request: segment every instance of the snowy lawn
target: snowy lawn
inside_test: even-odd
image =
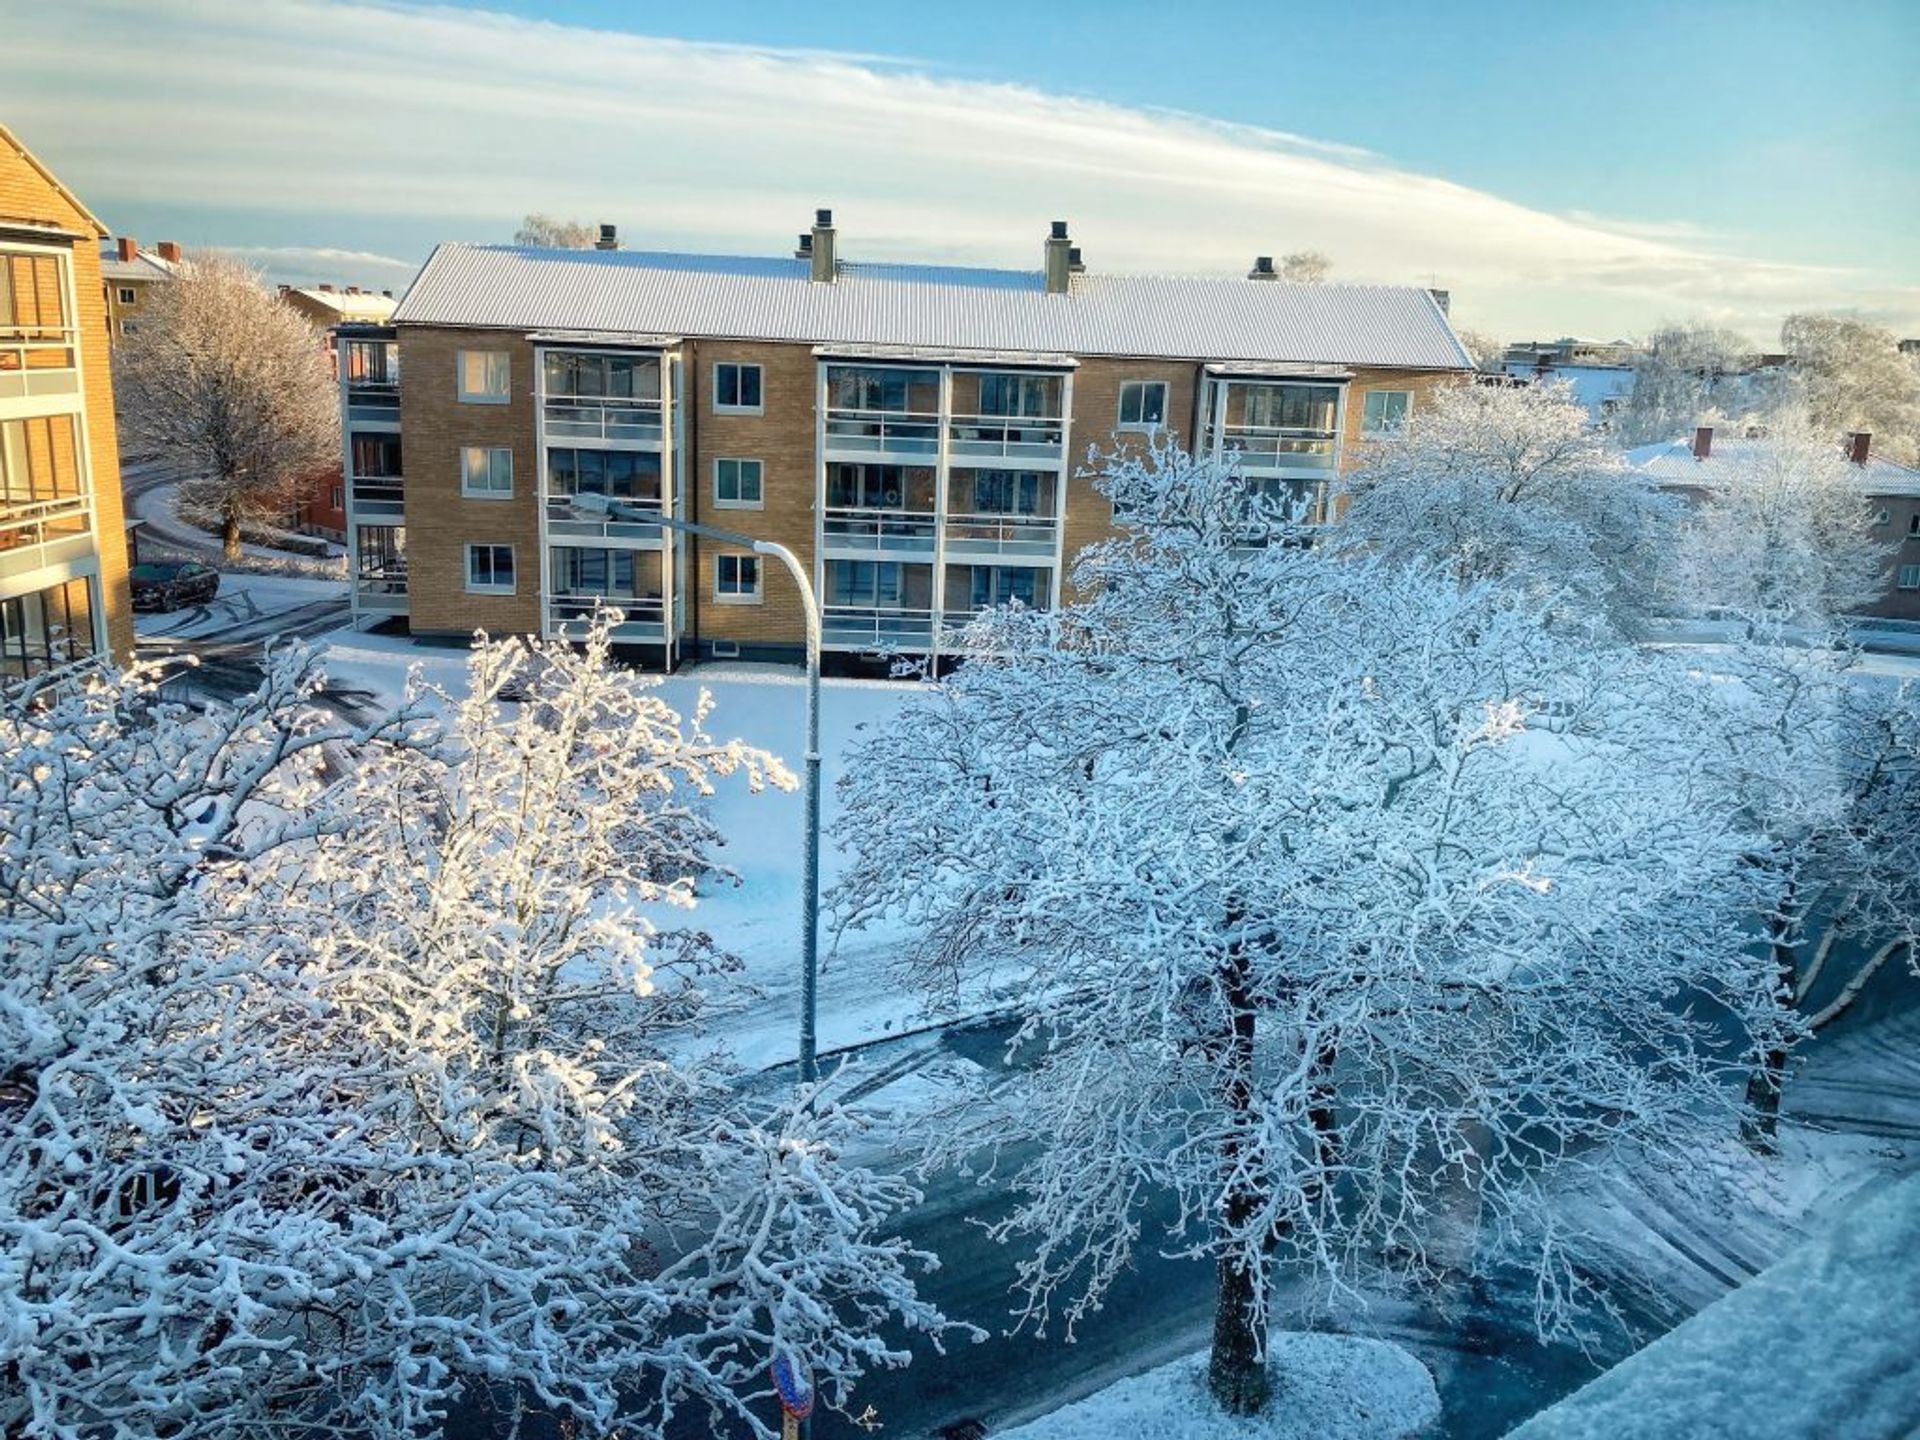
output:
[[[1221,1415],[1205,1389],[1206,1353],[1190,1356],[1123,1381],[1031,1423],[1003,1432],[1005,1440],[1110,1440],[1117,1436],[1177,1437],[1181,1440],[1392,1440],[1415,1433],[1439,1417],[1440,1405],[1431,1377],[1421,1362],[1402,1348],[1386,1342],[1348,1336],[1284,1332],[1273,1336],[1268,1350],[1273,1371],[1273,1396],[1265,1414],[1250,1419]]]
[[[690,922],[742,960],[757,997],[716,1019],[715,1029],[741,1063],[756,1069],[790,1060],[796,1054],[799,1011],[803,796],[799,791],[750,793],[743,784],[722,782],[712,800],[712,812],[727,841],[719,859],[739,875],[740,884],[706,884]],[[772,751],[798,776],[804,747],[805,695],[803,675],[794,667],[739,663],[701,665],[662,680],[661,693],[681,714],[691,714],[703,689],[715,698],[706,728],[718,738],[737,738]],[[868,930],[836,950],[831,933],[823,930],[818,1042],[823,1055],[837,1048],[896,1034],[921,1022],[919,997],[892,985],[884,973],[892,941],[886,933]],[[457,694],[465,688],[467,655],[460,649],[416,645],[405,638],[341,632],[323,638],[328,676],[334,684],[397,703],[410,666],[418,665],[427,679]],[[883,725],[920,691],[914,684],[883,680],[828,679],[822,689],[823,825],[830,827],[839,812],[836,784],[861,727]],[[822,854],[822,890],[831,887],[841,871],[841,856],[829,841]],[[714,986],[715,999],[725,1002],[728,985]]]
[[[135,616],[136,632],[141,639],[170,638],[206,640],[229,638],[265,638],[274,632],[274,619],[317,603],[344,600],[346,592],[343,581],[223,571],[217,596],[207,605],[189,605],[170,612],[142,612]]]

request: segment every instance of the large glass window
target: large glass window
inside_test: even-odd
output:
[[[658,503],[661,496],[661,456],[654,452],[612,451],[555,447],[548,450],[550,492],[559,497],[587,494]]]
[[[828,604],[840,606],[900,606],[903,594],[903,565],[893,562],[835,561],[828,566]]]
[[[635,596],[635,552],[630,550],[569,547],[554,547],[550,553],[552,583],[556,592],[565,595],[599,595],[631,598]]]
[[[937,375],[932,372],[866,366],[835,366],[830,370],[829,403],[835,408],[900,413],[937,414],[939,407],[939,384]]]
[[[0,338],[57,339],[65,333],[68,321],[59,255],[0,251]]]
[[[1061,379],[1054,375],[988,373],[981,375],[979,383],[980,414],[990,416],[1043,418],[1057,417],[1060,413]]]
[[[91,581],[78,579],[0,601],[0,683],[17,682],[84,659],[95,654]]]
[[[1332,431],[1338,394],[1332,387],[1279,384],[1249,386],[1246,391],[1245,408],[1245,424],[1255,427]]]
[[[360,432],[352,435],[350,448],[353,475],[364,478],[399,478],[403,474],[401,436],[380,432]]]
[[[900,509],[906,505],[911,480],[924,477],[925,483],[921,488],[931,490],[931,471],[922,469],[910,472],[907,467],[896,465],[869,465],[849,463],[836,463],[828,467],[828,507],[835,508]]]
[[[1034,569],[1021,567],[974,566],[971,571],[970,602],[975,609],[1007,604],[1016,600],[1029,607],[1034,606],[1038,589],[1037,582],[1039,572]]]
[[[981,470],[973,472],[972,480],[974,512],[981,514],[1010,515],[1036,515],[1042,512],[1047,477],[1038,472],[1024,471]]]
[[[549,398],[607,398],[619,400],[656,401],[660,398],[659,362],[654,357],[568,352],[547,352],[544,361],[545,390]]]
[[[27,506],[46,507],[52,502],[79,502],[85,498],[86,488],[81,475],[75,417],[51,416],[0,422],[0,510]]]
[[[349,340],[345,347],[345,373],[349,383],[375,385],[391,385],[399,382],[399,369],[398,346],[395,342],[376,340]]]

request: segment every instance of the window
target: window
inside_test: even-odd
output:
[[[457,352],[458,401],[465,403],[488,404],[507,404],[509,397],[509,355],[503,351],[463,351]]]
[[[714,367],[713,409],[717,413],[760,413],[763,407],[762,367],[756,364],[718,363]]]
[[[661,456],[656,452],[608,451],[559,447],[548,450],[548,468],[551,493],[558,497],[592,494],[659,505],[661,497]]]
[[[716,601],[728,603],[759,603],[761,596],[761,580],[759,556],[721,554],[716,556],[716,574],[715,595]]]
[[[464,496],[491,499],[510,499],[512,491],[512,451],[504,447],[463,447],[461,454],[461,489]]]
[[[550,566],[554,591],[557,595],[576,596],[582,595],[627,598],[637,598],[635,556],[632,550],[570,547],[553,547],[550,552]]]
[[[347,380],[355,384],[380,385],[397,384],[399,377],[398,345],[394,342],[356,340],[347,342],[345,351]]]
[[[515,587],[513,547],[509,545],[487,544],[470,544],[466,546],[467,568],[466,590],[471,593],[513,594]]]
[[[714,463],[715,504],[721,508],[760,509],[763,505],[762,462],[757,459],[717,458]]]
[[[1041,513],[1044,477],[1040,472],[1018,471],[980,470],[973,475],[974,510],[978,514],[1035,516]]]
[[[1391,435],[1398,432],[1403,426],[1410,406],[1411,392],[1402,390],[1372,390],[1364,394],[1362,433],[1371,436]]]
[[[132,305],[138,302],[135,290],[131,287],[118,287],[118,303],[122,305]]]
[[[616,400],[659,401],[660,396],[660,369],[658,360],[651,357],[548,351],[543,362],[546,394],[554,398],[608,398]]]
[[[344,508],[344,488],[342,484],[336,481],[330,486],[329,505],[332,510],[339,511]]]
[[[1876,513],[1872,524],[1877,527],[1886,525],[1890,523],[1890,511],[1885,508],[1881,508]]]
[[[1920,590],[1920,564],[1910,564],[1900,566],[1897,579],[1897,588],[1903,590]]]
[[[1055,417],[1060,413],[1061,383],[1057,376],[989,373],[981,375],[979,384],[980,412],[983,416],[1041,418]]]
[[[1121,429],[1153,430],[1165,424],[1169,384],[1163,381],[1127,381],[1121,385],[1118,422]]]
[[[1016,601],[1031,609],[1036,603],[1038,571],[1023,567],[976,566],[972,568],[970,583],[970,604],[975,609],[1008,604]]]
[[[0,601],[0,687],[75,663],[94,654],[94,581],[76,579]]]
[[[827,577],[827,603],[832,605],[899,608],[902,599],[904,566],[896,562],[837,561],[829,563]]]
[[[831,408],[933,416],[939,412],[939,372],[879,367],[833,366],[829,370],[829,403]]]
[[[357,432],[351,436],[350,449],[353,476],[365,478],[399,478],[403,475],[401,438],[397,435],[380,432]]]
[[[1258,428],[1309,429],[1332,434],[1337,394],[1331,387],[1287,384],[1249,385],[1245,395],[1245,425]]]
[[[1920,510],[1910,517],[1907,534],[1909,538],[1920,537]]]
[[[138,332],[140,328],[140,321],[129,319],[123,319],[121,322],[121,334],[133,334]]]

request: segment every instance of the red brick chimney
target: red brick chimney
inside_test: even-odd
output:
[[[323,293],[333,293],[335,287],[330,283],[322,283],[318,285],[318,290]]]
[[[1865,466],[1870,458],[1871,432],[1851,432],[1847,438],[1847,450],[1849,461],[1858,466]]]
[[[157,254],[161,260],[170,263],[179,263],[182,258],[181,248],[177,242],[171,241],[160,241],[157,248]]]
[[[137,259],[138,247],[136,238],[128,236],[118,237],[116,244],[118,261],[130,263]]]
[[[1692,446],[1692,452],[1696,461],[1704,461],[1710,458],[1714,432],[1714,426],[1698,426],[1695,431]]]

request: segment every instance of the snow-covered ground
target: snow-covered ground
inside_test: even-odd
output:
[[[756,996],[721,1020],[725,1041],[739,1062],[756,1069],[789,1061],[796,1054],[799,1019],[803,797],[798,791],[749,793],[743,783],[722,782],[712,803],[715,821],[728,839],[718,858],[738,874],[740,883],[706,885],[691,923],[709,932],[722,948],[740,957]],[[805,692],[802,674],[791,666],[733,663],[698,666],[661,680],[661,694],[683,714],[690,714],[704,689],[716,700],[706,726],[715,737],[740,739],[777,754],[798,776],[804,740]],[[890,986],[883,972],[896,935],[868,930],[836,947],[830,932],[823,935],[818,1020],[821,1053],[898,1034],[919,1022],[918,999]],[[342,631],[324,638],[325,668],[333,684],[395,702],[404,692],[408,670],[416,665],[425,679],[456,693],[465,683],[466,653],[460,649],[417,645],[404,638]],[[882,725],[916,694],[917,686],[893,681],[833,679],[822,682],[823,825],[831,826],[839,810],[835,786],[861,727]],[[840,856],[828,840],[822,852],[822,886],[831,887],[841,870]]]
[[[266,639],[281,631],[298,612],[320,604],[344,604],[347,595],[342,580],[223,571],[216,599],[205,605],[191,605],[169,612],[140,612],[135,617],[136,634],[143,641],[167,639],[217,640]]]
[[[1222,1415],[1205,1391],[1205,1354],[1184,1358],[1115,1384],[1033,1422],[1002,1432],[1006,1440],[1110,1440],[1114,1436],[1176,1437],[1180,1440],[1395,1440],[1415,1433],[1439,1417],[1440,1407],[1431,1377],[1418,1359],[1391,1343],[1338,1335],[1282,1332],[1271,1337],[1269,1352],[1274,1388],[1269,1406],[1259,1417],[1235,1418]]]

